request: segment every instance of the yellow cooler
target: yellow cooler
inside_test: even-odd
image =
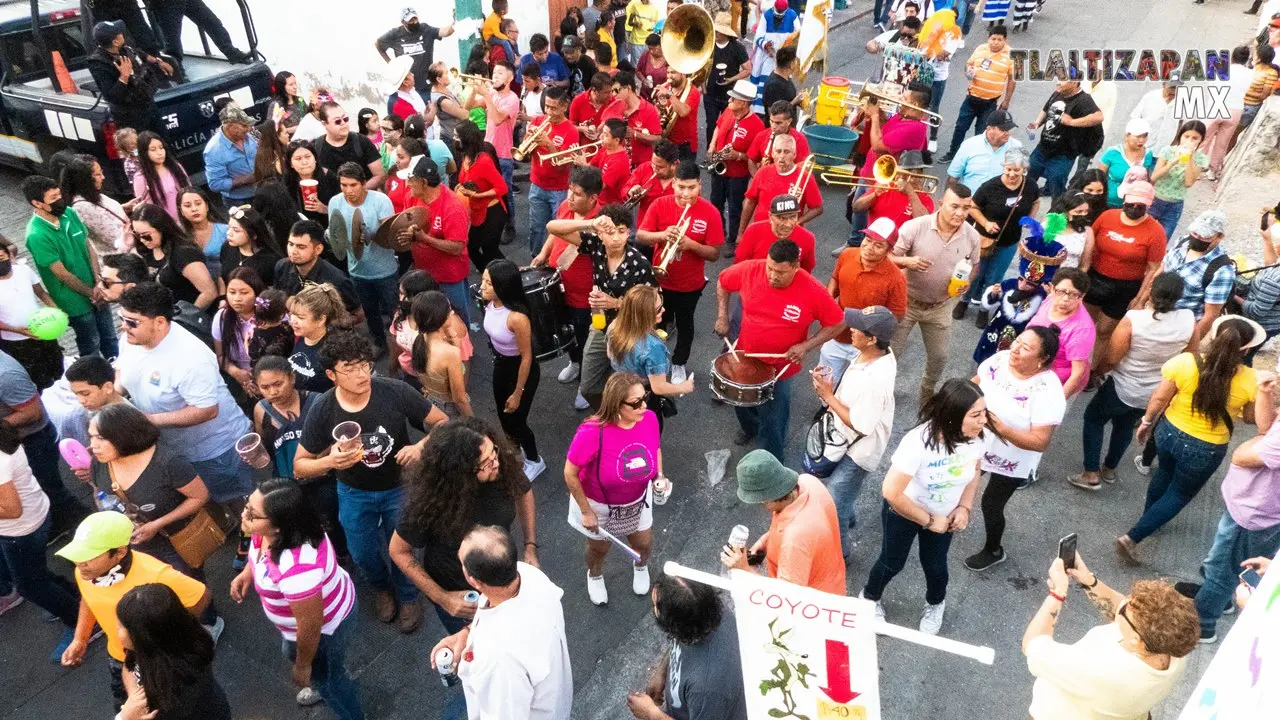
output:
[[[821,82],[819,88],[814,119],[817,124],[824,125],[843,125],[848,107],[840,102],[849,92],[850,84],[849,79],[841,77],[825,77]]]

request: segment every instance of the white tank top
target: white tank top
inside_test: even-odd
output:
[[[1126,314],[1132,325],[1132,335],[1129,351],[1110,375],[1115,380],[1117,396],[1123,402],[1133,408],[1145,408],[1150,397],[1162,379],[1161,368],[1166,361],[1183,351],[1194,330],[1195,318],[1191,310],[1183,309],[1162,313],[1157,317],[1152,309],[1129,310]]]
[[[520,355],[514,332],[509,329],[508,320],[511,310],[504,306],[499,308],[490,302],[486,307],[483,326],[495,351],[504,356],[511,357]]]

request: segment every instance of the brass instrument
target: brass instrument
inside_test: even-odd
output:
[[[487,83],[491,82],[490,78],[480,75],[468,74],[462,73],[457,67],[451,67],[449,70],[450,77],[455,81],[467,83]]]
[[[763,150],[762,158],[760,164],[761,168],[766,165],[772,163],[771,151],[778,134],[771,132],[767,143]]]
[[[888,186],[898,190],[904,189],[909,181],[916,180],[921,182],[920,191],[930,193],[935,192],[940,182],[937,177],[921,173],[906,171],[899,168],[896,160],[890,155],[882,155],[874,163],[872,177],[858,176],[849,171],[833,167],[825,167],[824,172],[820,173],[819,178],[828,185],[854,187],[865,187]]]
[[[800,167],[795,181],[789,188],[788,194],[799,201],[802,197],[815,165],[815,159],[811,154]],[[891,158],[891,156],[885,156]]]
[[[657,105],[657,109],[660,115],[663,135],[669,134],[680,117],[670,103],[670,88],[669,83],[660,86],[669,88],[666,94],[666,101]],[[683,103],[687,103],[688,98],[692,84],[691,80],[686,78],[684,87],[678,99]]]
[[[655,178],[651,178],[649,183],[640,186],[636,186],[629,194],[627,199],[624,203],[624,206],[631,210],[637,209],[649,192],[649,185]]]
[[[692,220],[688,216],[694,203],[690,203],[690,205],[686,206],[675,226],[677,234],[675,241],[667,242],[655,253],[660,259],[659,263],[654,268],[654,274],[660,277],[667,274],[669,265],[672,261],[680,258],[682,254],[680,244],[688,230]]]
[[[668,14],[661,35],[661,47],[667,62],[670,67],[687,76],[695,75],[707,64],[714,52],[715,33],[711,14],[700,5],[686,4],[680,6]],[[686,82],[693,83],[690,77]]]
[[[903,107],[919,111],[924,117],[924,122],[931,127],[940,127],[943,119],[941,115],[930,110],[907,102],[876,87],[871,82],[865,82],[858,95],[846,94],[837,98],[834,92],[837,88],[827,88],[821,99],[858,109],[865,109],[870,99],[875,99],[877,106],[887,114],[898,114]]]
[[[550,162],[553,166],[558,167],[571,164],[575,161],[575,155],[594,152],[603,146],[603,140],[599,140],[594,142],[583,145],[574,145],[566,149],[555,152],[542,155],[540,157],[543,162]]]
[[[544,121],[526,135],[517,148],[513,150],[512,155],[514,160],[522,162],[528,158],[537,147],[542,137],[549,131],[551,123],[548,121]],[[547,156],[543,155],[543,161]]]

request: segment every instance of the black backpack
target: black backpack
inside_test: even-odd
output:
[[[172,322],[182,327],[206,345],[210,350],[214,350],[214,341],[212,331],[212,324],[209,315],[188,301],[180,300],[174,303]]]

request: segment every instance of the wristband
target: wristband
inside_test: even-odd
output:
[[[1049,597],[1053,598],[1061,603],[1065,603],[1066,597],[1058,594],[1050,590],[1048,593]]]
[[[538,548],[539,547],[537,543],[532,541],[526,541],[524,546],[532,546],[536,548]]]
[[[1145,418],[1145,417],[1141,420],[1140,425],[1143,426],[1148,426],[1152,424],[1152,421]]]
[[[1093,581],[1091,584],[1079,583],[1081,586],[1087,590],[1092,590],[1098,585],[1099,581],[1095,573],[1093,577]]]

